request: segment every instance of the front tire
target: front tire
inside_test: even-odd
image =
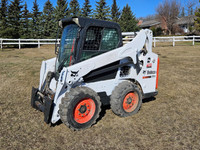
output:
[[[70,91],[66,93],[65,97],[62,98],[61,103],[59,106],[60,111],[59,109],[61,119],[63,123],[69,127],[74,130],[79,130],[88,128],[94,124],[95,124],[97,119],[98,119],[100,111],[101,111],[101,105],[100,98],[96,92],[89,88],[85,87],[77,87],[70,90]]]
[[[121,117],[125,117],[130,116],[137,113],[141,107],[142,101],[142,95],[139,89],[136,85],[129,81],[123,81],[117,86],[115,88],[112,93],[111,97],[111,101],[110,102],[112,111],[117,115]]]

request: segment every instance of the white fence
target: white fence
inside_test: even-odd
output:
[[[0,39],[0,45],[2,50],[4,44],[5,45],[19,45],[19,49],[21,49],[21,45],[38,45],[38,47],[39,49],[41,45],[51,45],[56,43],[56,39]],[[58,39],[57,41],[58,45],[60,43],[60,39]]]
[[[4,44],[5,45],[18,45],[19,47],[19,49],[21,49],[21,45],[37,45],[39,49],[41,45],[49,45],[54,44],[56,43],[56,39],[4,39],[0,38],[0,46],[2,50]],[[174,46],[176,45],[176,42],[191,42],[192,45],[195,45],[195,42],[200,41],[200,36],[174,36],[170,37],[153,37],[153,46],[156,47],[156,43],[163,42],[171,42],[173,47]],[[135,33],[133,32],[123,32],[122,35],[124,37],[123,39],[123,43],[125,44],[131,41],[135,35]],[[58,39],[57,41],[58,45],[60,43],[60,39]]]
[[[154,37],[153,39],[154,47],[156,47],[156,43],[161,42],[171,42],[173,47],[174,46],[176,45],[176,42],[191,42],[191,43],[194,47],[195,43],[196,42],[200,41],[200,36],[172,36],[170,37]]]
[[[200,41],[200,36],[171,36],[169,37],[153,37],[153,46],[156,47],[156,43],[163,42],[169,42],[167,43],[171,42],[173,47],[174,46],[176,45],[176,42],[191,42],[191,43],[194,47],[195,43],[196,42]],[[124,36],[123,41],[124,45],[125,44],[129,42],[134,38],[130,36],[132,36],[135,34],[132,32],[126,32],[121,34]]]

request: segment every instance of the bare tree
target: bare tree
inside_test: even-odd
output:
[[[162,28],[164,28],[169,34],[170,35],[171,35],[175,27],[175,24],[177,20],[180,10],[180,3],[176,0],[164,0],[163,2],[159,4],[156,10],[158,14],[160,21],[162,24]]]
[[[190,15],[194,15],[194,7],[196,6],[197,2],[197,0],[187,0],[186,4],[186,8],[188,16]]]
[[[186,5],[187,15],[190,16],[186,18],[187,20],[187,24],[188,22],[187,27],[189,30],[189,32],[192,32],[194,30],[193,25],[194,21],[194,17],[191,16],[194,15],[195,11],[194,10],[196,9],[194,9],[198,2],[198,0],[187,0]]]

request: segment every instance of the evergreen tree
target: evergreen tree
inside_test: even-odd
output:
[[[57,35],[58,29],[58,22],[59,20],[64,18],[67,17],[68,17],[69,13],[67,0],[57,0],[57,5],[54,10],[55,20],[54,29],[55,29],[53,33],[53,34],[54,39]],[[60,37],[61,35],[61,31],[58,35]]]
[[[189,15],[194,15],[194,9],[192,8],[190,8],[188,16]]]
[[[36,0],[33,2],[32,15],[32,21],[31,26],[32,30],[31,37],[34,38],[40,38],[42,30],[41,27],[41,18],[42,20],[41,15],[41,13],[39,11],[39,7],[37,3],[37,0]]]
[[[57,21],[66,17],[69,15],[68,9],[68,5],[67,0],[57,0],[57,6],[55,8],[54,12],[56,21]]]
[[[54,24],[55,24],[53,12],[54,10],[52,3],[51,4],[50,0],[47,0],[47,1],[44,6],[43,11],[43,16],[42,14],[43,18],[42,16],[43,20],[43,36],[49,38],[49,37],[53,37],[53,31],[55,30],[54,27],[55,27]]]
[[[123,8],[121,17],[120,18],[119,23],[121,27],[122,32],[133,32],[138,30],[137,22],[135,16],[134,16],[132,11],[131,10],[130,6],[128,4]]]
[[[30,38],[30,25],[29,16],[30,18],[29,12],[27,8],[27,3],[25,2],[24,6],[24,10],[22,12],[22,18],[21,27],[22,25],[21,30],[22,28],[21,37],[24,38]]]
[[[13,0],[9,6],[8,11],[8,29],[7,33],[10,38],[20,38],[21,26],[21,16],[22,12],[21,10],[23,6],[20,4],[22,3],[21,0]]]
[[[195,24],[196,30],[200,32],[200,7],[197,12],[195,14],[197,18],[196,17]],[[200,0],[199,1],[200,3]]]
[[[8,4],[8,0],[1,0],[0,7],[0,37],[2,38],[3,37],[7,37],[6,31],[7,33],[6,29],[7,31],[8,22],[7,24],[8,18],[7,19],[8,13],[8,8],[7,10]]]
[[[105,1],[106,0],[100,0],[99,2],[95,2],[97,3],[96,6],[96,10],[94,12],[94,16],[96,19],[107,20],[109,19],[110,15],[110,10]]]
[[[116,3],[116,0],[113,0],[113,2],[111,12],[111,17],[114,22],[118,22],[119,21],[120,13],[119,8]]]
[[[80,14],[80,10],[78,1],[76,0],[71,0],[70,3],[70,8],[69,13],[70,11],[70,16],[78,16]]]
[[[199,11],[197,10],[200,8],[196,7],[194,13],[194,14]]]
[[[92,12],[91,6],[89,0],[85,0],[85,3],[83,5],[82,12],[81,16],[86,17],[90,17]]]
[[[186,8],[182,7],[182,11],[181,12],[180,17],[185,17],[185,9]]]

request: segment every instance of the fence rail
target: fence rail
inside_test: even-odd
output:
[[[199,42],[200,40],[200,36],[172,36],[170,37],[154,37],[153,39],[154,47],[156,47],[156,43],[161,42],[170,42],[172,43],[172,47],[173,46],[177,45],[174,43],[179,42],[192,42],[193,47],[195,44],[195,42]]]
[[[1,49],[3,49],[3,45],[18,45],[19,47],[19,49],[21,49],[21,45],[38,45],[38,47],[39,49],[41,45],[51,45],[56,43],[56,39],[4,39],[0,38],[0,45]],[[200,36],[173,36],[169,37],[153,37],[153,46],[156,47],[156,44],[160,42],[171,42],[173,47],[174,46],[176,45],[176,42],[192,42],[192,45],[195,45],[195,42],[200,41]],[[123,39],[123,43],[125,44],[129,42],[135,37],[135,33],[133,32],[124,32],[122,33]],[[57,42],[58,45],[60,43],[60,39],[58,39]]]
[[[2,39],[1,37],[0,41],[1,49],[3,48],[3,45],[19,45],[19,49],[21,49],[21,45],[38,45],[38,47],[39,49],[41,45],[51,45],[56,43],[56,39]],[[57,43],[59,44],[60,43],[60,39],[57,39]]]

